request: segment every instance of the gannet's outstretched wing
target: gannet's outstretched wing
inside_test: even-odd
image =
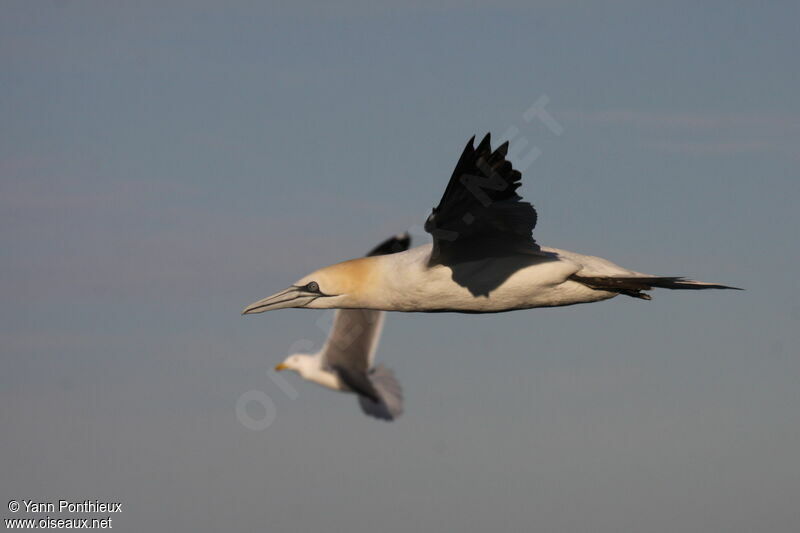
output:
[[[539,249],[532,236],[537,219],[537,213],[531,204],[522,200],[516,191],[521,184],[521,174],[505,159],[508,149],[508,142],[503,143],[492,153],[489,133],[478,145],[474,147],[474,136],[467,144],[457,164],[438,206],[433,209],[425,224],[425,230],[433,235],[434,246],[431,258],[431,263],[449,263],[467,260],[476,254],[480,257],[511,255],[534,252]]]

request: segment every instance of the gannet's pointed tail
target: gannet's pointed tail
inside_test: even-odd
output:
[[[611,276],[605,277],[572,275],[572,279],[594,289],[615,292],[633,297],[650,300],[650,296],[641,292],[657,288],[663,288],[677,290],[693,290],[720,289],[743,290],[741,288],[712,283],[701,282],[678,277],[658,277],[652,276],[630,277],[617,277]]]
[[[365,414],[384,420],[389,421],[396,419],[403,413],[403,399],[401,386],[395,377],[393,371],[385,367],[378,365],[370,371],[368,377],[371,383],[378,394],[381,402],[376,402],[363,395],[358,395],[359,405]]]

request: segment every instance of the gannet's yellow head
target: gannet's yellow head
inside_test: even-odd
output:
[[[287,308],[356,308],[369,307],[368,298],[378,275],[378,257],[364,257],[332,265],[316,271],[300,279],[288,288],[273,295],[248,305],[241,314],[254,314],[272,310]]]

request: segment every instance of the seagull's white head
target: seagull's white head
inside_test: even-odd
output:
[[[275,366],[275,371],[292,370],[305,377],[317,371],[319,367],[319,361],[314,355],[304,354],[293,354],[289,356],[282,362]]]
[[[273,295],[250,304],[243,310],[242,314],[253,314],[285,308],[312,308],[316,309],[333,308],[372,308],[371,302],[380,287],[380,257],[364,257],[335,264],[316,271],[298,280],[288,288]]]

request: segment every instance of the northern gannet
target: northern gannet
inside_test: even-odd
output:
[[[650,275],[623,268],[606,259],[537,245],[531,234],[537,220],[536,210],[515,192],[521,184],[521,174],[506,160],[508,141],[492,152],[488,133],[475,149],[473,136],[465,147],[439,204],[426,220],[425,230],[433,236],[433,242],[401,253],[354,259],[325,267],[301,278],[287,289],[251,304],[244,309],[243,315],[285,308],[358,308],[390,311],[488,313],[543,307],[563,306],[607,300],[621,294],[647,300],[651,297],[643,292],[656,287],[672,289],[735,289],[724,285],[689,280],[681,277],[663,277]]]
[[[385,312],[367,309],[341,309],[336,311],[330,333],[321,351],[315,354],[292,354],[275,367],[275,371],[294,370],[305,379],[334,390],[358,394],[359,405],[365,414],[388,421],[396,419],[402,412],[402,390],[392,371],[384,366],[373,364],[385,317]],[[410,235],[400,234],[385,241],[369,252],[368,257],[399,252],[409,249]]]

